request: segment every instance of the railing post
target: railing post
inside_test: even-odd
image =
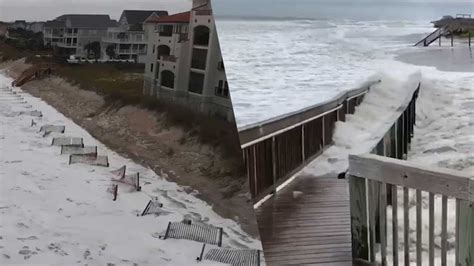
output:
[[[469,266],[474,265],[474,202],[467,201],[458,199],[456,203],[456,245],[457,254],[456,255],[456,266]]]
[[[301,143],[302,149],[301,147],[302,157],[302,162],[305,162],[305,133],[305,124],[302,124],[301,127]]]
[[[273,185],[275,185],[277,181],[277,147],[275,137],[272,137],[272,148],[271,146],[272,152],[272,171]],[[276,192],[276,186],[274,189],[274,192]]]
[[[256,150],[256,145],[252,145],[254,146],[251,146],[252,156],[252,167],[254,179],[255,191],[255,195],[258,195],[260,192],[258,186],[259,188],[259,182],[257,174],[257,167]]]
[[[368,231],[367,220],[368,216],[367,211],[367,198],[366,183],[364,178],[353,176],[349,176],[350,203],[351,219],[352,252],[353,259],[362,259],[368,261],[369,259],[369,254]]]
[[[322,128],[321,126],[322,131],[322,135],[321,133],[322,139],[322,147],[324,148],[326,146],[325,135],[325,116],[324,114],[321,118],[322,124]]]

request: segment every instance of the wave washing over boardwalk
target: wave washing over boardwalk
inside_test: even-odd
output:
[[[377,72],[388,72],[393,77],[403,80],[412,73],[419,70],[422,65],[422,76],[438,76],[436,69],[463,72],[474,72],[473,52],[467,49],[467,43],[455,43],[457,49],[453,50],[449,46],[449,39],[443,40],[443,46],[439,47],[435,44],[429,47],[412,47],[415,43],[434,30],[428,19],[421,21],[396,20],[390,21],[367,21],[334,19],[326,20],[239,20],[219,19],[217,23],[222,50],[226,65],[233,104],[239,127],[297,110],[330,99],[342,91],[357,87]]]
[[[196,260],[203,244],[187,240],[159,239],[165,232],[169,222],[179,222],[185,219],[193,220],[193,224],[208,224],[223,228],[223,247],[261,249],[261,243],[245,234],[236,222],[218,216],[207,203],[195,197],[192,190],[167,181],[152,171],[118,155],[94,139],[88,133],[41,100],[14,88],[26,102],[11,94],[7,87],[12,80],[0,74],[0,214],[0,240],[0,265],[29,263],[55,265],[198,265],[221,265],[204,261],[197,264]],[[99,155],[108,155],[110,168],[103,168],[80,164],[68,165],[68,156],[60,154],[60,147],[51,146],[52,136],[44,137],[38,133],[40,126],[47,124],[65,125],[65,136],[84,138],[85,145],[97,145]],[[118,199],[114,202],[108,189],[112,184],[110,171],[118,168],[127,165],[127,173],[140,172],[142,191],[137,192],[129,186],[122,184],[118,186]],[[164,206],[158,215],[138,216],[152,198],[157,198]],[[20,111],[42,111],[41,118],[18,114]]]

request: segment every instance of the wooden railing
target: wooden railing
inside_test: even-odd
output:
[[[410,265],[410,229],[415,229],[416,235],[416,264],[428,263],[422,259],[422,192],[429,193],[429,230],[428,259],[429,265],[434,265],[435,259],[434,231],[435,221],[434,213],[435,207],[435,195],[442,195],[442,216],[440,221],[442,230],[441,251],[441,265],[447,265],[447,252],[448,248],[447,235],[447,209],[449,196],[456,199],[456,266],[474,265],[474,180],[458,172],[431,168],[426,168],[401,160],[405,158],[409,150],[415,122],[416,101],[419,91],[419,87],[414,93],[410,102],[405,106],[401,115],[394,118],[395,121],[390,128],[380,129],[385,133],[379,142],[371,148],[371,155],[349,156],[349,168],[348,172],[351,203],[351,213],[352,247],[354,259],[376,263],[376,257],[381,265],[388,265],[387,234],[388,221],[387,216],[387,206],[392,205],[392,217],[398,217],[398,197],[399,189],[403,191],[403,233],[404,265]],[[397,218],[391,220],[392,234],[391,244],[392,250],[391,259],[392,265],[399,265],[399,239],[398,232],[399,226]],[[410,218],[409,194],[410,190],[416,190],[416,228],[410,228]]]
[[[474,266],[474,179],[461,172],[444,169],[436,169],[432,167],[424,167],[405,161],[374,155],[363,155],[361,156],[350,156],[349,177],[351,204],[352,245],[354,258],[376,263],[376,257],[380,258],[381,265],[388,265],[387,244],[391,242],[387,239],[387,226],[391,221],[392,233],[391,245],[392,243],[391,265],[399,265],[399,237],[398,232],[400,225],[397,218],[387,219],[387,192],[391,190],[392,208],[392,217],[398,217],[398,204],[397,204],[399,189],[403,189],[403,265],[411,265],[410,250],[411,245],[410,230],[416,230],[416,239],[414,245],[416,249],[416,265],[435,265],[435,224],[441,223],[441,265],[447,265],[448,243],[448,198],[454,198],[456,202],[455,215],[456,219],[455,232],[455,266]],[[422,251],[423,236],[422,193],[429,193],[429,210],[428,261],[424,261]],[[442,214],[440,220],[435,221],[435,195],[442,195]],[[416,194],[416,213],[415,217],[410,217],[409,194],[410,190],[414,190]],[[416,219],[416,228],[410,228],[410,219]]]
[[[277,187],[286,181],[331,145],[335,122],[340,121],[345,121],[346,114],[353,114],[356,106],[362,102],[364,96],[371,86],[381,81],[374,81],[362,88],[356,89],[341,93],[333,99],[314,106],[239,129],[240,139],[252,196],[255,202],[270,194],[275,192]]]

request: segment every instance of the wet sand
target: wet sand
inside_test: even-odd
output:
[[[468,47],[467,44],[458,44],[453,47],[444,46],[438,47],[434,46],[426,47],[420,47],[413,51],[402,53],[395,57],[396,60],[415,65],[436,67],[435,68],[440,71],[459,72],[474,72],[474,47]]]

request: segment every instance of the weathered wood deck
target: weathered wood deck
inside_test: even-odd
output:
[[[256,212],[267,265],[289,265],[293,264],[330,265],[338,266],[353,265],[351,249],[351,235],[349,189],[347,180],[340,180],[335,177],[324,177],[300,176],[284,189],[260,206]]]

